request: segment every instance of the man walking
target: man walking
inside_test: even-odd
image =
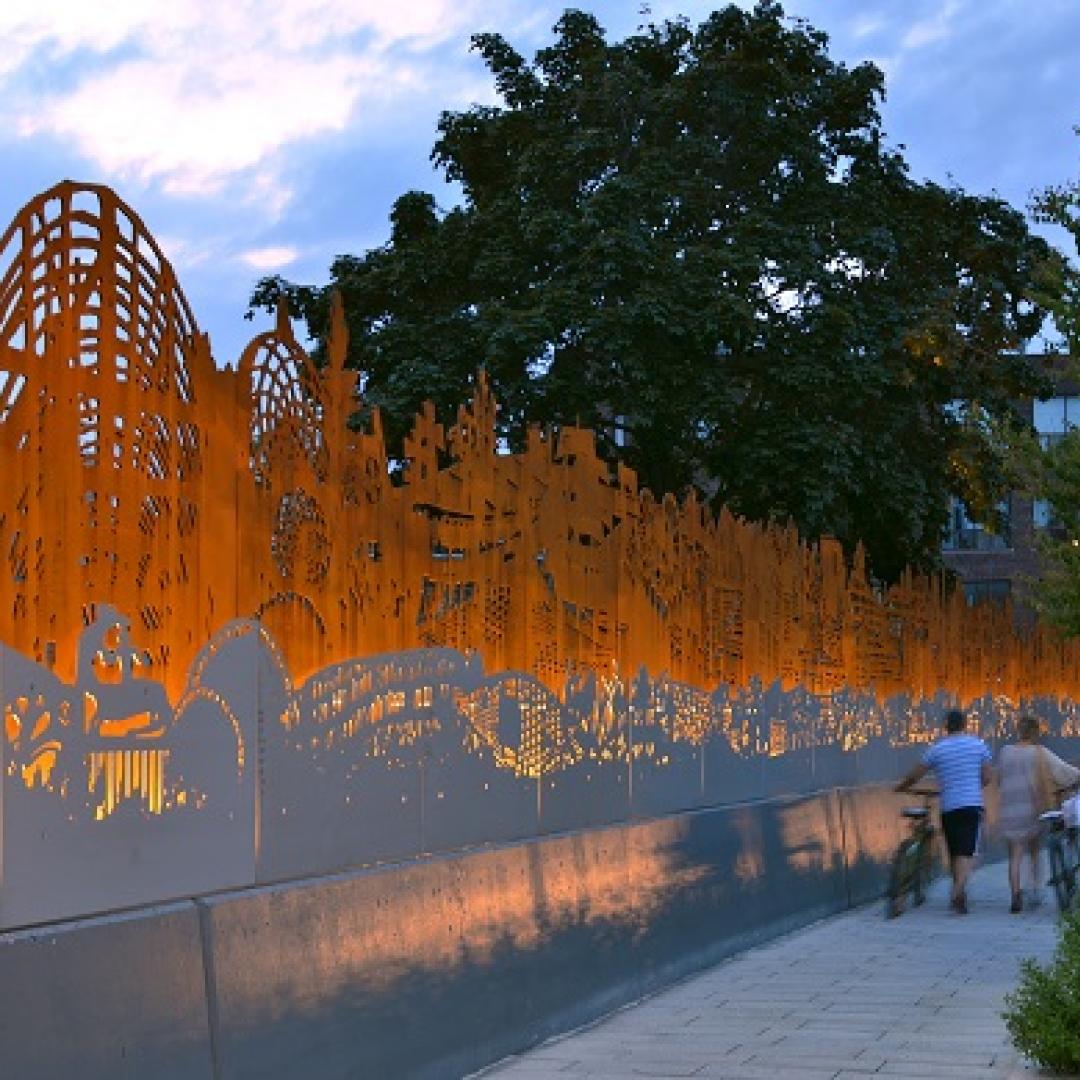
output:
[[[928,772],[933,771],[939,787],[942,828],[946,838],[953,884],[951,906],[958,914],[968,914],[966,887],[977,842],[984,807],[982,790],[991,780],[990,751],[980,738],[966,733],[966,719],[960,710],[951,710],[945,717],[946,734],[927,749],[922,759],[895,787],[898,792],[907,791]]]

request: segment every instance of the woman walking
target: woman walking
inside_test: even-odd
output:
[[[998,763],[1000,800],[999,823],[1001,835],[1008,843],[1008,869],[1012,900],[1010,910],[1014,913],[1021,912],[1023,905],[1021,886],[1021,862],[1026,848],[1031,861],[1032,879],[1037,890],[1040,833],[1039,814],[1058,807],[1057,792],[1080,783],[1080,770],[1066,763],[1039,743],[1039,722],[1034,716],[1022,715],[1017,724],[1018,741],[1001,748]]]

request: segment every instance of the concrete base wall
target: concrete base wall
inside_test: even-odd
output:
[[[30,1080],[145,1080],[181,1080],[213,1076],[204,961],[197,908],[191,903],[180,903],[113,917],[101,917],[0,935],[0,1076]]]
[[[216,895],[185,904],[0,936],[0,1050],[6,1073],[24,1078],[76,1076],[250,1078],[439,1077],[458,1076],[593,1018],[756,942],[881,894],[886,867],[903,828],[897,811],[905,799],[876,786],[729,806],[379,869]]]

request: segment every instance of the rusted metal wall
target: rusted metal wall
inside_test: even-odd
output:
[[[0,492],[0,640],[70,681],[88,604],[108,603],[132,616],[161,681],[175,699],[196,652],[232,617],[259,618],[285,654],[291,678],[300,681],[328,663],[381,652],[439,645],[480,650],[490,670],[524,670],[555,690],[571,672],[663,672],[700,688],[779,679],[820,693],[845,686],[930,694],[946,686],[961,698],[1074,692],[1078,651],[1041,630],[1021,642],[1002,608],[966,609],[961,597],[944,598],[938,581],[910,576],[885,596],[875,594],[859,561],[849,573],[835,544],[805,546],[792,530],[749,526],[725,514],[714,520],[696,503],[642,493],[630,469],[613,470],[596,457],[591,432],[569,428],[550,438],[535,430],[521,455],[496,453],[493,400],[481,375],[474,398],[447,431],[425,411],[409,439],[407,483],[391,485],[378,418],[368,436],[351,432],[344,421],[357,408],[354,373],[342,370],[346,332],[336,318],[328,369],[318,372],[283,321],[251,342],[235,370],[217,368],[166,259],[137,217],[105,188],[62,184],[32,201],[15,219],[0,246],[0,459],[4,480]]]
[[[792,529],[762,528],[639,489],[633,472],[600,461],[588,430],[532,431],[521,454],[497,452],[494,401],[483,375],[450,428],[423,411],[406,446],[405,484],[392,484],[377,412],[367,434],[347,426],[358,404],[340,309],[335,311],[326,367],[319,371],[296,342],[286,318],[251,342],[234,368],[217,368],[167,260],[136,215],[105,187],[64,183],[31,201],[0,243],[0,926],[337,867],[882,775],[935,730],[946,701],[974,703],[981,731],[996,737],[1023,700],[1036,704],[1058,736],[1077,735],[1078,648],[1041,628],[1020,637],[1004,608],[969,608],[935,579],[910,575],[886,594],[871,586],[860,556],[848,567],[836,543],[804,544]]]

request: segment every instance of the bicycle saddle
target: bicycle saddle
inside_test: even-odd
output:
[[[1057,824],[1062,823],[1064,819],[1064,813],[1060,810],[1052,810],[1041,813],[1039,817],[1040,821],[1047,824]]]
[[[913,819],[923,819],[927,817],[929,813],[928,807],[906,807],[901,810],[902,817]]]

